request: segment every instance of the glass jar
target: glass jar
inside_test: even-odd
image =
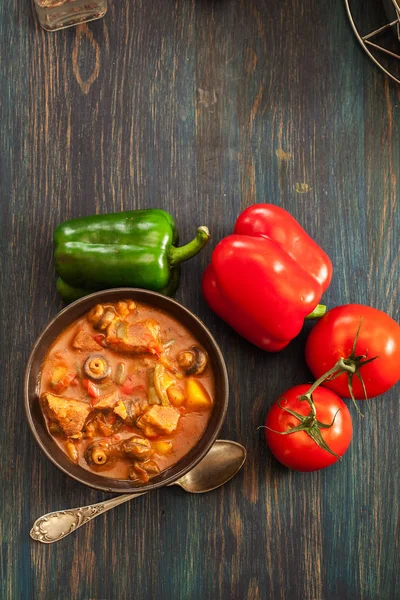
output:
[[[48,31],[54,31],[103,17],[107,10],[107,0],[34,0],[34,2],[41,26]]]

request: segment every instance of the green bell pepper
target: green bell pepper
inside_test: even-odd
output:
[[[91,216],[69,220],[59,225],[54,232],[55,264],[58,275],[57,289],[62,298],[67,301],[74,300],[98,290],[116,287],[137,287],[153,290],[166,295],[172,295],[179,285],[180,263],[191,258],[201,250],[209,239],[209,232],[206,226],[198,227],[196,238],[183,247],[177,247],[178,235],[173,217],[162,209],[146,209]]]

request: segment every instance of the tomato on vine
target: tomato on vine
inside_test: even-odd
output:
[[[400,326],[390,317],[380,310],[367,306],[356,304],[349,304],[329,310],[313,328],[306,342],[305,355],[307,364],[316,379],[325,378],[319,383],[341,396],[356,399],[370,398],[384,393],[400,380]]]
[[[352,420],[349,410],[342,400],[336,394],[325,388],[302,384],[291,388],[281,395],[268,412],[265,423],[265,431],[266,441],[275,458],[288,468],[300,471],[313,471],[325,468],[335,463],[342,457],[349,447],[352,437]]]

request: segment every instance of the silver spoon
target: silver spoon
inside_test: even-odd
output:
[[[178,485],[188,492],[195,493],[202,493],[211,491],[221,486],[227,482],[240,470],[246,459],[246,449],[238,443],[226,440],[217,440],[203,459],[188,473],[170,485]],[[124,494],[97,504],[76,508],[52,512],[42,516],[34,522],[30,535],[34,540],[49,544],[60,540],[99,515],[123,503],[145,494],[149,492],[143,492],[136,494]]]

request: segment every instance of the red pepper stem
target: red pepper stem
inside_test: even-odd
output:
[[[314,319],[318,319],[322,317],[326,314],[327,309],[325,305],[319,304],[315,307],[315,309],[310,314],[305,317],[305,319],[309,320]]]
[[[315,389],[321,385],[325,381],[331,377],[337,374],[346,372],[353,373],[356,371],[356,366],[352,364],[346,364],[343,358],[340,358],[334,366],[330,370],[325,373],[317,380],[316,380],[305,394],[301,396],[301,399],[311,400],[311,396]]]
[[[205,246],[209,239],[210,235],[208,228],[205,226],[198,227],[196,237],[192,241],[185,245],[180,247],[176,247],[172,246],[169,252],[169,262],[172,267],[179,265],[182,262],[187,260],[191,258],[195,255]]]

